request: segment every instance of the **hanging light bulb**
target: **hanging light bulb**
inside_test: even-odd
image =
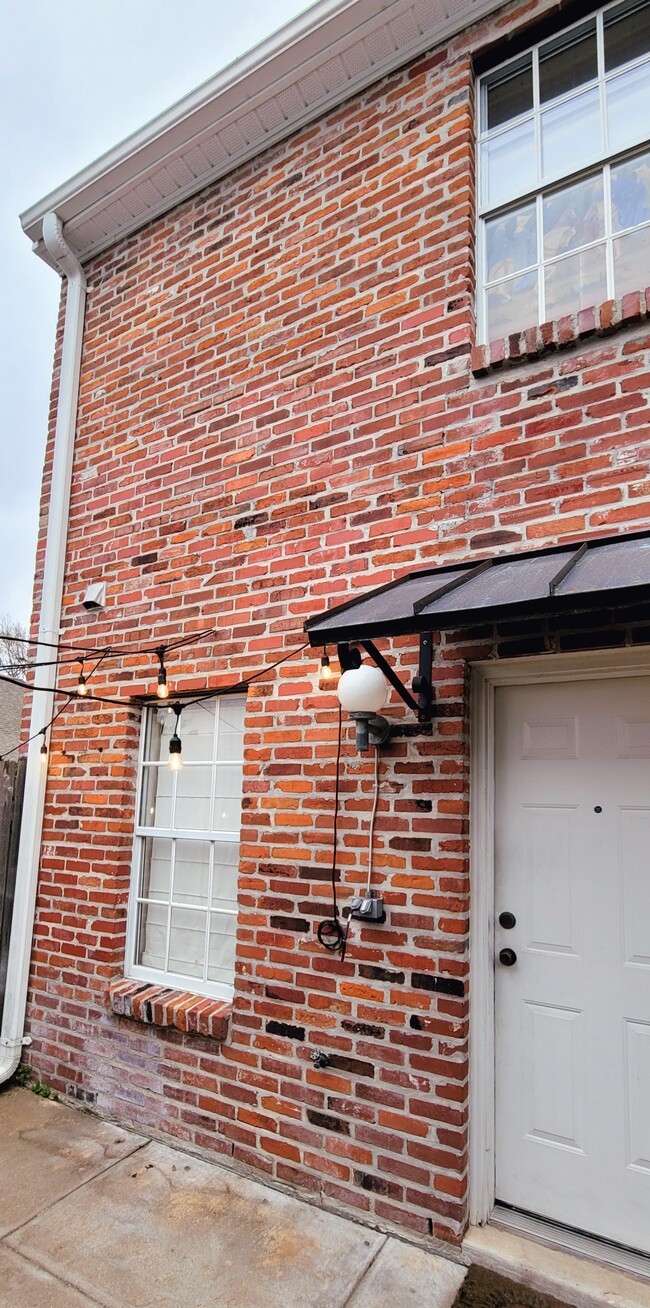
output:
[[[42,764],[46,764],[48,756],[48,749],[46,739],[45,728],[41,733],[43,737],[43,741],[40,750],[40,760]]]
[[[174,711],[176,714],[176,722],[174,732],[170,739],[168,765],[171,771],[179,771],[183,768],[182,751],[182,743],[178,733],[178,729],[181,710],[180,706],[174,705]]]
[[[320,666],[320,676],[321,680],[332,680],[332,671],[329,657],[326,650],[325,650],[322,656]]]
[[[82,659],[81,663],[81,667],[77,685],[77,694],[82,697],[88,694],[87,680],[83,673],[84,664]]]
[[[169,694],[169,688],[167,684],[167,675],[164,662],[165,648],[163,645],[156,650],[160,665],[158,674],[156,694],[158,698],[163,700],[168,698]]]

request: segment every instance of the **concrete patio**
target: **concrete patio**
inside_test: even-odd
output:
[[[0,1093],[0,1308],[202,1308],[449,1308],[467,1272],[464,1266],[325,1211],[227,1169],[22,1088],[10,1087]],[[483,1264],[580,1308],[650,1308],[650,1282],[489,1227],[471,1229],[464,1245],[465,1261]]]
[[[0,1308],[239,1308],[417,1308],[449,1308],[465,1274],[465,1268],[307,1204],[213,1164],[17,1087],[0,1094]]]

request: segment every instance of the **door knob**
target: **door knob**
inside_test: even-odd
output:
[[[510,948],[503,948],[499,954],[499,960],[502,965],[509,967],[514,965],[517,960],[517,956],[514,950]]]

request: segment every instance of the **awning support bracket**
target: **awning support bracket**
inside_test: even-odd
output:
[[[431,633],[425,632],[420,635],[420,642],[418,674],[413,678],[413,686],[417,700],[403,683],[397,674],[371,640],[363,640],[359,642],[409,708],[416,713],[420,723],[428,723],[433,717],[432,654],[433,645]]]

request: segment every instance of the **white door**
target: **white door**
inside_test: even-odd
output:
[[[650,1253],[650,676],[496,688],[495,715],[496,1198],[503,1203],[640,1250]],[[517,954],[512,966],[498,958],[504,948]],[[504,912],[517,919],[510,929],[498,922]]]

